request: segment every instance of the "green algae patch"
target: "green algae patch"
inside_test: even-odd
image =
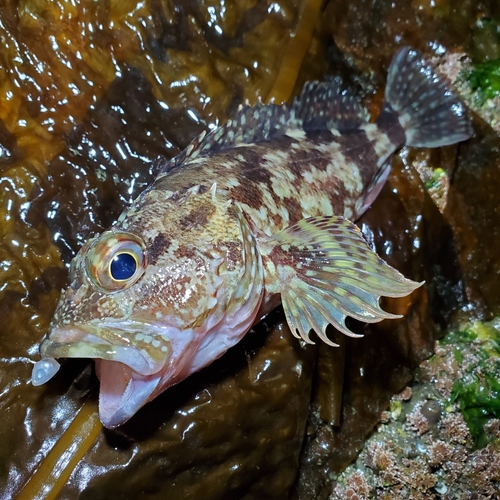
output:
[[[488,444],[489,440],[484,430],[485,424],[492,418],[500,418],[500,339],[499,322],[496,320],[490,323],[476,323],[463,327],[457,331],[451,332],[440,342],[446,345],[455,346],[454,357],[460,363],[462,370],[462,376],[455,381],[452,388],[450,400],[458,406],[469,428],[476,448],[483,448]],[[463,354],[462,347],[467,342],[473,342],[477,345],[477,349],[473,355]]]
[[[433,172],[430,178],[425,182],[425,186],[427,190],[434,190],[440,188],[440,187],[442,183],[442,179],[447,176],[446,171],[442,168],[436,168]]]
[[[500,418],[500,381],[493,376],[487,375],[481,380],[477,375],[472,375],[465,381],[457,380],[454,385],[452,391],[452,398],[457,402],[460,409],[469,428],[475,444],[476,448],[483,448],[488,443],[488,439],[484,431],[484,426],[490,418]]]
[[[466,77],[472,90],[477,92],[476,98],[484,104],[485,101],[500,96],[500,19],[490,18],[484,18],[478,21],[476,30],[474,36],[472,58],[475,63]]]
[[[478,99],[484,103],[486,100],[491,99],[500,95],[500,58],[497,58],[480,63],[475,64],[473,68],[468,75],[467,79],[472,90],[477,92]]]
[[[440,341],[440,344],[445,345],[462,345],[466,343],[469,343],[477,339],[477,335],[470,327],[465,327],[458,330],[447,333],[445,337]]]

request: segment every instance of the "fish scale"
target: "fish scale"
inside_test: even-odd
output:
[[[49,331],[39,348],[43,359],[34,365],[32,381],[35,386],[46,382],[58,372],[56,358],[88,357],[95,359],[100,384],[99,415],[106,428],[120,426],[157,395],[220,357],[281,302],[293,336],[312,344],[315,338],[334,346],[327,333],[332,326],[347,335],[357,337],[346,324],[347,317],[370,323],[398,317],[380,308],[380,297],[405,297],[422,284],[407,279],[372,252],[354,223],[378,194],[388,176],[392,156],[402,145],[436,147],[467,139],[472,132],[464,107],[418,52],[406,47],[397,53],[389,69],[385,99],[379,119],[372,124],[356,98],[336,82],[309,82],[291,105],[243,106],[233,119],[218,129],[199,136],[177,157],[165,163],[159,176],[123,213],[110,229],[84,245],[70,266],[71,283],[61,298]]]

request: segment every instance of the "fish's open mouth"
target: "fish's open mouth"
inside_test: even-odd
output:
[[[146,403],[150,400],[150,397],[157,387],[161,377],[158,375],[152,375],[147,377],[139,376],[128,366],[119,362],[102,360],[98,359],[96,362],[96,371],[100,381],[99,406],[99,417],[104,426],[108,428],[114,428],[124,423],[128,420]]]
[[[90,358],[95,360],[97,374],[100,380],[99,413],[101,421],[106,428],[113,428],[121,425],[134,415],[142,406],[150,400],[161,379],[161,371],[171,355],[171,350],[167,340],[163,337],[161,343],[146,334],[129,334],[135,338],[144,339],[148,342],[140,342],[140,347],[122,344],[130,343],[121,335],[121,345],[117,344],[117,338],[103,339],[100,331],[86,327],[84,328],[54,329],[42,343],[40,350],[43,361],[50,361],[54,358]],[[55,373],[57,369],[42,382],[48,381]],[[33,377],[35,381],[35,368]]]

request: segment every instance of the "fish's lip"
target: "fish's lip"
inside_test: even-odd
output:
[[[97,329],[90,327],[53,328],[41,343],[40,350],[41,358],[88,358],[119,362],[129,367],[138,374],[146,376],[159,372],[167,362],[171,354],[171,349],[158,355],[153,358],[148,352],[131,345],[118,345],[105,340],[93,332]]]

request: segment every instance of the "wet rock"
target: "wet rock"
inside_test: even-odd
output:
[[[470,0],[466,0],[459,5],[451,0],[432,2],[417,0],[406,0],[395,2],[388,0],[380,0],[373,2],[366,0],[356,0],[347,4],[339,0],[331,0],[328,4],[326,13],[330,31],[336,44],[342,52],[356,59],[356,63],[377,72],[379,80],[383,80],[383,74],[380,70],[381,64],[387,65],[400,46],[408,45],[424,51],[439,53],[445,50],[471,49],[477,19],[498,16],[498,4],[492,0],[480,3]]]
[[[425,402],[421,409],[422,414],[427,420],[431,426],[436,426],[440,420],[442,416],[442,410],[440,405],[437,401],[433,400],[429,400]]]
[[[436,355],[422,364],[412,385],[412,399],[408,402],[396,402],[402,407],[402,414],[384,422],[369,439],[358,459],[336,478],[330,500],[343,500],[349,488],[352,495],[364,493],[366,499],[375,496],[385,499],[430,498],[435,497],[462,498],[497,498],[499,490],[500,469],[499,410],[494,386],[498,385],[498,371],[500,367],[496,345],[499,334],[497,317],[491,324],[462,324],[459,329],[449,332],[436,346]],[[483,380],[492,381],[491,386]],[[391,406],[396,403],[393,398]]]
[[[500,228],[498,224],[500,213],[498,198],[500,187],[500,137],[488,126],[484,122],[476,121],[475,136],[461,150],[450,187],[445,215],[453,229],[456,238],[458,253],[470,310],[474,310],[474,315],[489,318],[500,313],[500,283],[498,279],[500,268],[497,249],[500,248]]]

